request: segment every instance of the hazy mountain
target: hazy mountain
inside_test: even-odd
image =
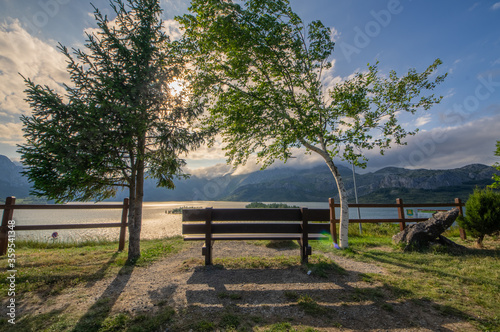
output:
[[[22,167],[16,165],[8,158],[6,156],[0,155],[0,200],[4,201],[6,197],[11,196],[21,197],[25,197],[29,195],[30,186],[26,178],[21,175]]]
[[[210,200],[282,202],[327,201],[329,197],[338,197],[336,185],[332,175],[325,164],[309,168],[301,169],[286,167],[276,168],[244,174],[233,175],[230,172],[220,176],[210,173],[210,169],[202,175],[194,176],[185,180],[177,180],[175,191],[156,187],[156,182],[152,179],[147,179],[145,185],[145,201],[191,201]],[[394,167],[387,167],[371,173],[356,174],[357,190],[360,202],[394,202],[396,197],[401,197],[407,202],[422,202],[451,201],[457,196],[465,201],[476,185],[482,187],[492,183],[491,179],[496,170],[492,167],[478,164],[473,164],[461,168],[446,170],[429,170],[425,169],[411,170]],[[6,157],[0,155],[0,199],[13,195],[20,198],[28,196],[29,182],[19,173],[23,168],[14,164]],[[342,176],[351,201],[354,201],[354,190],[352,169],[340,166],[339,170]],[[127,191],[122,191],[115,199],[120,200],[127,196]]]

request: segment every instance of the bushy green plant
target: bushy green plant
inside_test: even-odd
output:
[[[495,182],[491,185],[488,187],[492,188],[496,188],[496,189],[500,188],[500,175],[498,174],[493,174],[493,179]],[[500,158],[500,141],[497,141],[496,146],[495,156],[499,156]],[[498,162],[493,165],[493,167],[495,167],[499,172],[500,170],[500,162]]]
[[[466,208],[466,216],[460,216],[457,220],[460,226],[469,232],[472,236],[477,238],[477,244],[481,247],[485,235],[490,235],[496,232],[500,231],[500,193],[488,188],[482,190],[478,188],[476,188],[467,201],[465,206]]]

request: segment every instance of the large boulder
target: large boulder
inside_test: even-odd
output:
[[[429,244],[437,242],[449,246],[464,248],[458,245],[442,236],[441,234],[454,223],[459,214],[458,208],[455,208],[446,212],[440,212],[436,213],[426,221],[407,226],[404,230],[393,236],[393,240],[396,244],[403,243],[406,245],[405,250],[415,249],[418,250],[429,246]]]

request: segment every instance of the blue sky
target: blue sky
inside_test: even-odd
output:
[[[394,148],[382,156],[373,151],[366,152],[370,160],[368,170],[389,166],[438,169],[459,167],[471,163],[493,164],[498,158],[494,156],[495,142],[500,139],[500,1],[361,0],[357,1],[321,0],[295,1],[291,5],[306,23],[318,19],[331,29],[336,46],[332,59],[334,65],[328,74],[326,84],[333,84],[346,78],[355,72],[366,70],[366,64],[378,61],[381,73],[386,74],[393,69],[399,74],[404,74],[410,67],[422,71],[438,57],[444,62],[438,73],[448,72],[448,78],[435,92],[444,96],[442,103],[427,111],[411,116],[401,116],[400,121],[409,129],[420,127],[420,133],[408,139],[408,145]],[[67,82],[64,59],[55,50],[58,41],[69,47],[82,47],[84,40],[84,30],[95,26],[90,3],[86,0],[0,0],[0,153],[17,161],[16,144],[23,143],[19,116],[31,112],[24,100],[22,80],[18,73],[33,78],[35,82],[57,88],[61,82]],[[204,147],[188,156],[188,167],[194,169],[224,163],[224,154],[219,144],[211,148]],[[189,1],[177,0],[161,0],[167,26],[174,27],[173,17],[186,12]],[[293,166],[301,166],[321,162],[317,157],[297,152],[297,158],[289,162]],[[93,0],[93,4],[104,12],[111,14],[107,0]],[[251,161],[245,167],[246,171],[259,168]]]

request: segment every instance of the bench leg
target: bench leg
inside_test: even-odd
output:
[[[303,264],[307,264],[308,262],[308,256],[312,254],[312,249],[310,245],[307,245],[305,246],[301,244],[301,263]]]
[[[308,256],[311,255],[312,255],[312,250],[311,246],[306,243],[302,240],[298,240],[300,247],[301,264],[307,264],[308,262]]]
[[[212,259],[213,255],[212,256],[213,246],[213,242],[209,243],[205,243],[202,248],[202,255],[206,256],[205,257],[205,265],[212,265],[213,263]]]

